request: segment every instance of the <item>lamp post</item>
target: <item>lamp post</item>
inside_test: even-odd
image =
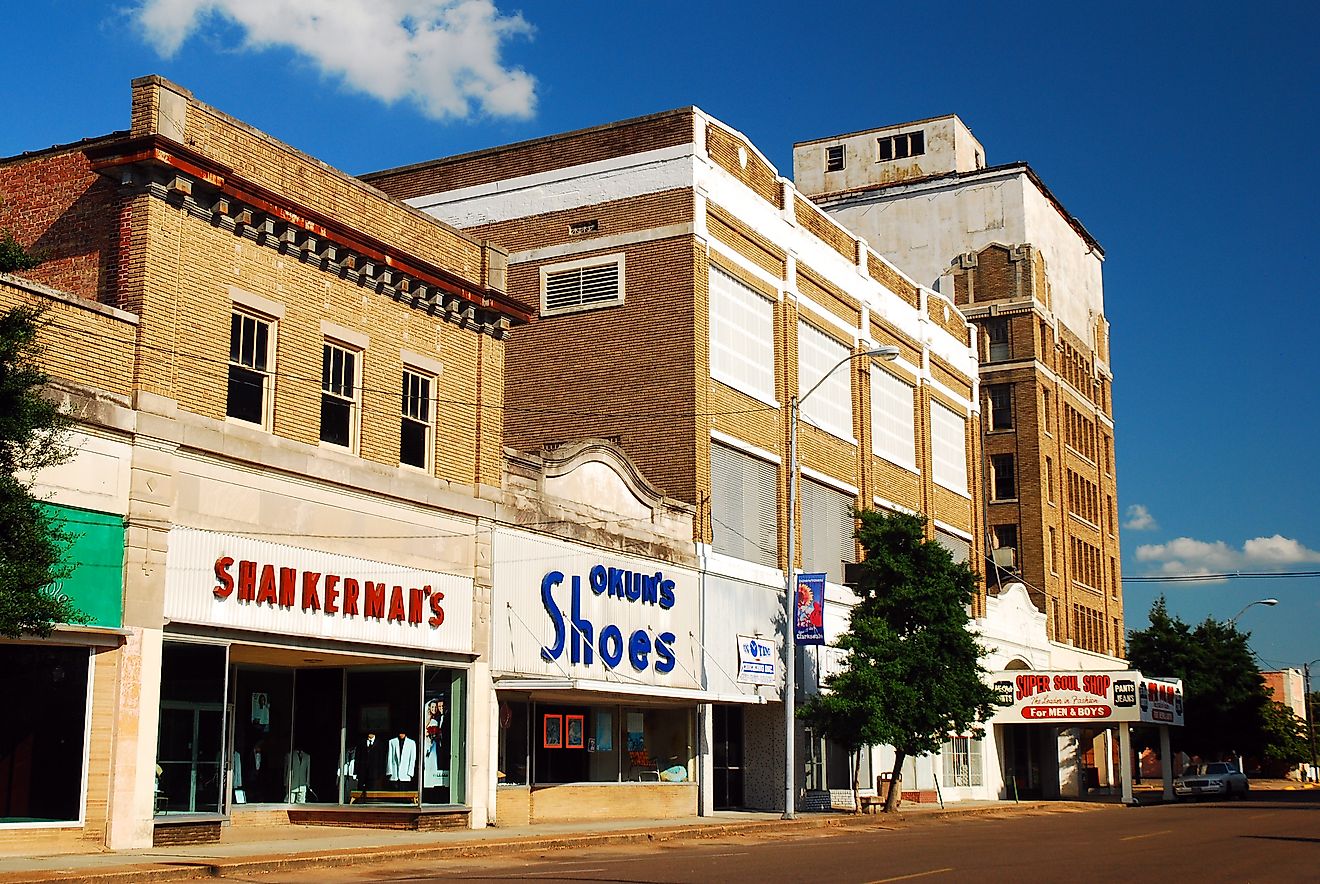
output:
[[[1275,598],[1267,598],[1251,602],[1245,606],[1232,618],[1228,622],[1228,626],[1235,627],[1238,619],[1250,608],[1256,605],[1270,606],[1274,606],[1278,604],[1279,600]]]
[[[1308,735],[1311,753],[1311,765],[1308,775],[1308,779],[1314,779],[1317,775],[1317,755],[1315,737],[1315,724],[1313,704],[1311,696],[1310,669],[1312,664],[1320,662],[1320,657],[1304,664],[1304,684],[1308,730]]]
[[[785,713],[785,803],[782,818],[795,819],[795,720],[796,662],[794,629],[795,573],[796,496],[798,468],[797,453],[797,433],[801,404],[817,390],[837,369],[855,359],[871,357],[892,361],[901,353],[897,347],[885,345],[859,352],[845,357],[833,366],[803,395],[790,397],[789,418],[788,496],[788,522],[784,609],[786,629],[784,649],[785,671],[784,703]]]

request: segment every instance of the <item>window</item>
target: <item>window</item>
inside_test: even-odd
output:
[[[997,454],[990,457],[991,464],[993,500],[1000,501],[1016,499],[1015,462],[1014,454]]]
[[[1055,503],[1054,474],[1052,460],[1048,455],[1045,459],[1045,472],[1047,496],[1047,501],[1051,504]]]
[[[829,581],[842,584],[843,580],[843,562],[856,562],[856,544],[854,538],[853,497],[818,482],[803,478],[800,483],[803,569],[808,572],[826,573]]]
[[[1053,430],[1052,411],[1052,399],[1051,392],[1047,389],[1042,389],[1042,425],[1045,433],[1052,434]]]
[[[273,336],[273,322],[235,309],[231,315],[231,332],[226,413],[229,417],[267,427],[272,379],[271,362]]]
[[[1017,566],[1018,536],[1018,526],[1015,524],[993,525],[994,561],[998,567],[1008,570],[1016,570]]]
[[[966,445],[966,420],[951,409],[937,402],[931,403],[932,461],[932,478],[937,484],[964,495],[968,494],[968,485]]]
[[[400,445],[400,463],[422,469],[430,469],[430,456],[433,449],[433,415],[432,396],[433,376],[405,368],[402,374],[401,426]]]
[[[88,647],[66,647],[44,644],[0,645],[0,663],[6,675],[5,724],[0,731],[0,772],[4,781],[0,792],[0,823],[34,823],[77,822],[82,805],[89,663]]]
[[[838,364],[850,356],[850,348],[805,322],[798,322],[798,394],[800,398],[811,391],[811,396],[801,403],[800,414],[804,421],[841,438],[849,439],[853,437],[851,384],[851,371]]]
[[[710,271],[710,360],[712,377],[742,392],[766,402],[775,402],[774,303],[728,273],[712,267]]]
[[[624,300],[624,255],[617,254],[584,259],[540,267],[542,313],[552,315],[622,304]]]
[[[942,750],[944,762],[944,786],[982,786],[982,740],[967,736],[954,736],[944,743]]]
[[[830,172],[839,171],[845,169],[845,150],[843,145],[835,145],[826,148],[825,165],[825,171]]]
[[[915,417],[914,412],[914,387],[887,371],[877,368],[871,372],[871,402],[872,448],[874,454],[909,470],[916,471]]]
[[[1013,384],[994,384],[987,387],[988,392],[990,427],[991,431],[1013,429]]]
[[[1011,358],[1011,349],[1008,320],[1004,318],[997,318],[987,321],[985,326],[988,348],[988,362],[1006,361]]]
[[[877,138],[877,159],[881,162],[924,155],[924,129],[913,132]]]
[[[359,353],[336,344],[326,342],[323,347],[323,359],[320,440],[329,444],[355,449],[357,440],[356,426],[358,414],[358,383]]]
[[[937,527],[935,533],[935,540],[949,551],[955,562],[964,563],[970,561],[971,545],[968,539],[954,534]]]
[[[1057,547],[1056,530],[1053,526],[1048,528],[1047,541],[1048,545],[1047,556],[1050,572],[1057,575],[1058,571],[1057,556]]]
[[[778,567],[777,466],[724,445],[711,443],[711,506],[713,545],[716,552],[773,567]]]

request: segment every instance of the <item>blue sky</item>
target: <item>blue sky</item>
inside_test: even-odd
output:
[[[1106,311],[1111,321],[1120,505],[1129,514],[1122,538],[1125,576],[1187,573],[1320,571],[1320,480],[1313,462],[1319,432],[1315,261],[1320,183],[1316,160],[1320,11],[1304,3],[980,4],[797,3],[427,0],[153,0],[110,4],[36,0],[6,9],[6,52],[0,56],[0,157],[127,127],[130,78],[154,72],[179,82],[205,101],[345,171],[359,173],[696,103],[748,135],[787,176],[795,141],[953,112],[971,125],[993,163],[1027,160],[1105,247]],[[1320,656],[1320,580],[1291,578],[1125,585],[1130,626],[1139,627],[1158,592],[1183,619],[1228,618],[1253,599],[1278,597],[1280,606],[1252,608],[1240,622],[1266,666],[1296,665]]]

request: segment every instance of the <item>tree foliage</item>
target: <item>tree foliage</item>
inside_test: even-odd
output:
[[[1286,768],[1310,759],[1310,753],[1305,721],[1299,717],[1285,704],[1272,700],[1263,707],[1262,726],[1265,740],[1262,761],[1272,768]]]
[[[1144,674],[1155,677],[1178,677],[1184,681],[1185,727],[1170,729],[1174,749],[1208,758],[1220,758],[1232,753],[1263,755],[1267,745],[1266,722],[1267,691],[1248,644],[1249,633],[1240,633],[1232,623],[1208,619],[1193,628],[1169,613],[1163,595],[1152,604],[1149,627],[1129,634],[1128,653],[1130,663]]]
[[[47,635],[56,622],[85,622],[87,618],[66,599],[50,592],[54,581],[68,574],[62,558],[73,537],[51,518],[32,494],[32,477],[40,469],[60,463],[71,455],[64,436],[68,424],[55,403],[40,394],[48,379],[36,363],[39,311],[28,307],[16,307],[0,315],[0,523],[5,529],[0,535],[0,635],[15,637],[25,633]]]
[[[10,231],[6,230],[0,237],[0,272],[19,272],[31,269],[40,264],[43,259],[41,255],[30,252],[18,242]]]
[[[842,670],[825,680],[828,691],[810,698],[798,713],[819,732],[855,753],[865,745],[891,745],[897,752],[886,812],[894,810],[901,792],[901,771],[904,758],[937,752],[950,734],[977,733],[996,707],[995,695],[983,677],[982,650],[969,625],[968,610],[976,591],[978,576],[964,563],[956,563],[947,549],[924,536],[925,519],[921,516],[860,511],[858,535],[866,554],[854,589],[859,601],[851,610],[849,630],[837,642],[847,653]],[[857,787],[854,763],[854,792]]]

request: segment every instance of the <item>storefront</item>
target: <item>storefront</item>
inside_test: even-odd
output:
[[[231,817],[237,825],[244,815],[280,809],[294,822],[335,822],[332,807],[362,812],[401,807],[464,814],[469,797],[466,776],[471,719],[472,579],[191,528],[174,528],[170,533],[164,609],[167,620],[162,653],[154,812],[158,820]]]
[[[73,538],[63,560],[70,570],[47,591],[67,598],[90,619],[86,624],[58,626],[48,638],[0,642],[0,669],[5,675],[5,722],[0,731],[0,830],[29,844],[40,835],[32,830],[93,830],[94,837],[104,832],[104,814],[89,819],[89,801],[104,807],[104,786],[89,780],[89,759],[105,750],[112,724],[104,711],[93,718],[94,701],[100,698],[102,710],[111,708],[115,689],[114,652],[121,642],[124,529],[122,516],[48,503],[45,511]]]
[[[711,704],[730,697],[707,689],[698,575],[694,569],[615,553],[526,531],[496,530],[492,665],[497,695],[497,820],[501,825],[562,820],[656,818],[697,815],[704,760],[699,735],[710,724]]]

